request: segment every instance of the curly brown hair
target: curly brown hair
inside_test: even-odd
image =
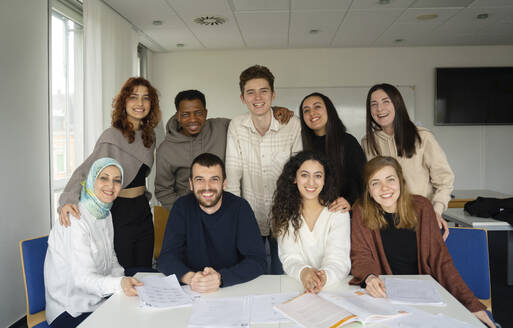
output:
[[[297,237],[298,229],[302,226],[301,213],[302,199],[295,181],[297,172],[303,163],[308,160],[318,161],[324,167],[324,186],[318,197],[321,205],[327,206],[336,199],[336,182],[334,178],[334,171],[331,164],[323,153],[311,151],[301,151],[289,159],[285,165],[281,174],[277,181],[276,188],[273,198],[273,203],[271,211],[271,224],[274,237],[285,236],[290,224],[294,229],[295,238]]]
[[[141,77],[130,77],[123,85],[120,91],[113,101],[112,126],[122,131],[123,135],[128,139],[129,143],[135,142],[135,130],[133,124],[128,121],[126,110],[126,101],[133,91],[136,86],[144,86],[148,89],[150,101],[150,111],[146,117],[142,119],[141,123],[142,137],[144,146],[150,148],[156,140],[155,136],[154,129],[160,121],[161,115],[159,104],[158,91],[153,87],[149,81]]]

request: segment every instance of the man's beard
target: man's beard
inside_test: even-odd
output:
[[[220,200],[222,196],[222,190],[218,191],[213,189],[209,189],[207,190],[203,189],[196,192],[195,191],[195,196],[201,206],[208,208],[216,206]],[[203,194],[205,192],[210,192],[214,193],[214,197],[208,201],[205,201],[201,196],[202,192]]]

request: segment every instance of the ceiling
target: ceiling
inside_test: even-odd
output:
[[[161,52],[191,50],[222,49],[281,48],[318,48],[408,46],[489,45],[513,45],[513,0],[234,0],[102,0],[132,23],[152,50]],[[204,16],[217,16],[226,19],[225,24],[214,26],[203,26],[195,23],[193,19]],[[479,14],[487,14],[487,19],[477,19]],[[155,25],[153,21],[160,21],[162,25]]]

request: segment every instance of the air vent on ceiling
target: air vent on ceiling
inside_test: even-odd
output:
[[[228,19],[218,16],[202,16],[194,19],[193,21],[198,24],[208,26],[216,26],[224,24],[227,20]]]

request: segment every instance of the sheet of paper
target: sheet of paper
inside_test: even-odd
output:
[[[181,286],[184,293],[191,297],[191,298],[193,301],[197,301],[200,297],[201,299],[201,294],[197,292],[193,291],[192,290],[189,285],[185,285]]]
[[[156,276],[145,276],[140,278],[140,281],[143,282],[143,286],[134,287],[137,289],[141,303],[144,307],[163,308],[174,308],[188,306],[192,305],[192,298],[184,293],[175,275],[174,274],[166,277]]]
[[[439,292],[436,287],[436,284],[432,281],[427,280],[409,279],[385,277],[384,279],[387,296],[393,303],[411,304],[434,305],[442,306],[445,305]]]
[[[344,325],[357,320],[356,316],[343,309],[331,302],[326,300],[315,294],[305,293],[287,302],[277,305],[275,308],[289,318],[294,321],[307,328],[314,328],[337,327]]]
[[[201,297],[201,298],[193,303],[192,310],[188,326],[192,328],[224,327],[228,328],[233,327],[249,327],[250,317],[250,312],[249,297],[212,298]]]
[[[404,316],[388,320],[382,323],[383,326],[391,328],[430,328],[434,327],[441,328],[468,328],[473,327],[471,324],[452,318],[442,314],[434,314],[423,311],[419,309],[408,307],[407,310],[410,314],[408,316]]]
[[[251,298],[251,311],[250,322],[253,324],[290,322],[290,320],[283,315],[278,311],[274,309],[274,306],[296,297],[299,293],[285,293],[283,294],[276,294],[254,295]]]
[[[375,298],[360,292],[347,294],[340,294],[334,293],[322,292],[318,295],[324,298],[358,316],[364,323],[381,321],[408,314],[404,306],[399,306],[401,305],[391,303],[388,299],[379,298]]]

